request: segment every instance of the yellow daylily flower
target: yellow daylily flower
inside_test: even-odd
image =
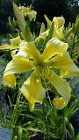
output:
[[[30,21],[34,20],[35,21],[37,13],[36,11],[32,10],[28,12],[28,16]]]
[[[52,36],[53,37],[57,38],[62,40],[64,38],[63,31],[64,26],[65,22],[65,20],[63,16],[58,17],[54,17],[53,20],[54,21],[50,21],[46,15],[44,15],[44,16],[49,27],[51,26],[52,22],[54,22],[54,32]],[[40,35],[43,36],[43,34]]]
[[[27,16],[31,22],[33,19],[35,21],[37,13],[35,10],[31,10],[31,6],[29,7],[21,6],[19,7],[18,7],[22,12],[24,15],[25,16]]]
[[[54,24],[54,35],[52,36],[55,36],[59,39],[63,39],[64,38],[63,34],[63,30],[65,22],[65,20],[63,16],[59,17],[55,17],[53,18]]]
[[[14,49],[19,48],[20,43],[21,41],[20,36],[18,36],[12,39],[10,39],[10,41],[11,45],[4,45],[0,46],[0,50],[9,50],[7,49],[11,50]]]
[[[17,7],[22,11],[25,16],[27,16],[28,13],[30,9],[29,7],[21,6]]]
[[[54,104],[58,109],[62,108],[66,106],[70,98],[71,93],[71,89],[68,83],[63,79],[55,72],[55,69],[59,68],[57,69],[68,71],[72,71],[72,66],[73,68],[73,72],[76,67],[75,65],[70,58],[68,53],[66,53],[68,46],[68,44],[61,41],[55,38],[53,38],[47,42],[43,53],[41,54],[37,48],[36,47],[34,42],[27,42],[22,46],[20,48],[17,54],[13,56],[12,60],[8,63],[4,72],[4,76],[3,79],[6,84],[13,87],[16,85],[16,79],[14,74],[19,73],[23,73],[31,70],[33,71],[30,77],[25,81],[20,90],[21,90],[21,92],[25,97],[28,100],[31,112],[34,108],[34,104],[37,102],[42,103],[45,96],[45,90],[43,86],[42,87],[42,83],[41,79],[44,78],[48,79],[49,82],[55,87],[57,91],[60,96],[59,99],[58,98],[54,100]],[[76,69],[78,73],[79,73],[79,69]],[[60,105],[60,100],[62,100],[62,101]],[[61,98],[62,96],[62,99]],[[58,101],[58,104],[57,102]]]
[[[65,20],[63,16],[59,16],[61,17],[54,17],[53,20],[56,27],[58,29],[64,26],[65,22]],[[44,15],[46,21],[49,27],[50,27],[52,23],[53,22],[49,20],[47,16],[48,15]]]

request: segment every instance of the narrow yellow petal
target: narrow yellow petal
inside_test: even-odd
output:
[[[16,82],[14,74],[17,73],[21,73],[26,72],[34,68],[33,64],[34,63],[23,58],[17,57],[13,57],[13,60],[8,63],[5,69],[3,79],[5,84],[9,85],[13,87],[16,85]]]
[[[15,55],[19,57],[23,57],[29,59],[30,59],[31,55],[30,54],[26,52],[27,47],[25,46],[27,46],[27,42],[23,40],[24,41],[21,41],[19,50],[17,54]]]
[[[75,69],[72,71],[66,71],[62,70],[61,73],[61,77],[64,78],[70,78],[75,77],[79,77],[79,69]]]
[[[54,30],[53,37],[55,37],[61,40],[63,40],[64,37],[63,32],[63,31],[65,20],[63,16],[59,17],[55,17],[53,18],[54,26]]]
[[[58,68],[68,71],[73,71],[71,72],[76,71],[78,71],[79,73],[79,69],[74,63],[70,57],[68,52],[64,52],[66,53],[63,53],[63,55],[58,54],[58,55],[53,58],[49,60],[49,65],[54,68]]]
[[[27,42],[23,44],[24,43],[21,43],[20,48],[19,52],[20,51],[24,53],[24,56],[26,53],[26,57],[28,55],[32,56],[32,58],[39,61],[39,60],[41,56],[40,52],[38,50],[35,45],[33,41],[31,42]]]
[[[20,38],[20,36],[15,37],[17,38],[10,39],[11,44],[14,45],[19,45],[21,41]]]
[[[4,85],[6,85],[6,86],[14,88],[16,85],[16,79],[14,75],[15,74],[8,74],[10,75],[5,75],[3,78]]]
[[[0,50],[8,50],[9,49],[10,50],[15,49],[20,47],[16,45],[2,45],[1,47],[0,45]]]
[[[45,24],[42,22],[40,29],[40,34],[44,32],[45,30]]]
[[[25,97],[28,101],[29,103],[30,110],[33,111],[35,102],[38,102],[42,104],[43,100],[45,96],[45,90],[42,85],[41,82],[41,78],[40,78],[36,76],[36,72],[33,72],[31,75],[25,82],[22,86],[21,88],[21,92]]]
[[[40,39],[44,39],[48,36],[49,30],[47,30],[43,32],[39,35],[41,36],[38,36],[35,40],[35,42],[39,41]]]
[[[13,50],[11,52],[11,56],[12,58],[15,54],[16,56],[17,49]]]
[[[68,44],[61,41],[55,38],[53,38],[47,42],[46,47],[42,55],[43,59],[44,60],[48,59],[57,54],[58,54],[62,55],[66,50],[67,52]]]
[[[65,58],[62,58],[65,63],[64,65],[64,62],[62,66],[62,61],[59,62],[61,63],[59,67],[61,68],[61,72],[60,75],[62,78],[66,78],[77,77],[79,76],[79,69],[75,64],[70,57],[68,53],[66,53],[64,57]],[[68,64],[67,65],[67,63],[68,63]],[[55,64],[55,66],[56,66],[56,65]]]
[[[51,26],[52,22],[48,19],[47,15],[44,15],[46,21],[49,27]]]
[[[54,37],[60,40],[63,40],[64,39],[63,28],[56,29],[58,28],[54,27],[54,31],[53,36]]]

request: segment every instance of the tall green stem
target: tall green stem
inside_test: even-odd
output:
[[[44,114],[45,126],[45,132],[48,139],[48,132],[47,121],[47,117],[46,116],[44,104],[42,104],[43,114]],[[44,140],[45,140],[45,134],[44,136]]]

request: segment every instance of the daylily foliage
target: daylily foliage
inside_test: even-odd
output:
[[[15,40],[11,40],[13,50],[14,48],[18,48],[18,52],[16,54],[12,55],[12,59],[7,65],[5,69],[3,79],[5,84],[9,86],[10,87],[16,87],[16,79],[15,74],[25,73],[26,72],[31,71],[31,75],[25,81],[20,89],[21,92],[25,97],[28,100],[29,104],[30,110],[33,111],[35,102],[39,102],[41,105],[45,96],[46,91],[45,88],[43,86],[42,79],[44,80],[48,80],[48,81],[51,85],[55,87],[56,91],[60,95],[55,98],[54,97],[53,103],[56,108],[61,109],[67,105],[70,99],[71,95],[71,89],[65,78],[76,76],[79,76],[79,70],[70,57],[68,51],[67,52],[68,46],[68,44],[60,40],[61,39],[63,38],[63,28],[65,21],[64,17],[54,17],[52,22],[45,16],[47,22],[49,27],[48,28],[45,32],[40,33],[38,37],[36,37],[35,41],[32,34],[27,24],[27,27],[26,24],[23,14],[15,4],[13,4],[15,14],[19,23],[20,27],[21,30],[24,36],[25,40],[21,40],[19,37],[14,39]],[[39,38],[43,38],[44,42],[44,44],[41,44],[41,49],[43,46],[43,50],[41,51],[40,51],[37,46]],[[56,70],[59,70],[59,73],[56,72]],[[30,38],[28,39],[27,40],[27,35]],[[9,46],[8,49],[10,48]]]

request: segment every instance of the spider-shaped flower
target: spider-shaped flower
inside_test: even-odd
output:
[[[79,70],[73,62],[67,52],[68,44],[61,41],[55,38],[53,38],[47,42],[44,50],[42,54],[39,51],[36,47],[34,42],[24,42],[20,44],[20,48],[17,54],[13,56],[12,60],[8,63],[5,69],[3,80],[4,78],[4,83],[12,87],[15,87],[16,85],[16,79],[14,74],[18,73],[18,74],[27,72],[32,70],[32,72],[30,76],[26,80],[23,84],[20,90],[21,90],[21,92],[25,97],[28,100],[31,112],[34,108],[35,101],[36,102],[42,103],[45,96],[45,90],[43,86],[42,85],[42,80],[40,79],[44,78],[48,79],[49,82],[54,86],[61,97],[58,98],[58,97],[54,99],[54,105],[58,108],[60,109],[67,105],[68,102],[70,98],[71,90],[70,86],[69,85],[66,81],[66,80],[61,78],[61,75],[63,78],[65,74],[66,77],[67,77],[67,72],[71,73],[71,75],[69,76],[77,75],[75,74],[79,75]],[[55,73],[55,69],[60,69],[60,74]],[[62,103],[59,103],[60,102]]]

